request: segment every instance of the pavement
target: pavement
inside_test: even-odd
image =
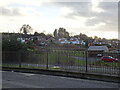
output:
[[[72,78],[68,77],[56,76],[48,75],[40,74],[26,73],[14,72],[6,71],[2,71],[2,87],[5,88],[118,88],[118,83],[108,82],[101,81],[91,80],[84,79]]]

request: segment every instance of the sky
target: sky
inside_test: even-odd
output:
[[[72,0],[65,0],[64,2],[61,0],[1,0],[0,3],[0,32],[20,32],[20,28],[21,28],[23,24],[29,24],[33,29],[34,30],[30,33],[34,33],[36,31],[40,33],[41,32],[43,32],[47,34],[49,33],[53,33],[55,29],[59,29],[61,27],[65,28],[70,34],[71,35],[77,35],[81,33],[83,33],[89,36],[93,36],[92,37],[96,36],[109,39],[118,38],[118,35],[120,32],[118,34],[118,0]]]

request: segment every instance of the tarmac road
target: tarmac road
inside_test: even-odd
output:
[[[95,62],[100,61],[100,57],[87,57],[87,60],[91,62]],[[71,57],[77,59],[75,60],[79,60],[86,61],[86,58],[84,57],[75,56],[71,56]]]
[[[99,81],[92,80],[82,79],[73,78],[67,77],[55,76],[49,75],[37,74],[27,73],[13,72],[3,71],[2,74],[3,78],[2,76],[2,87],[5,88],[118,88],[118,83],[107,82]]]

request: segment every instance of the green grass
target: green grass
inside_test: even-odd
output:
[[[22,66],[22,68],[28,68],[39,69],[46,69],[46,67],[42,67],[32,66]]]
[[[53,54],[49,54],[48,57],[49,64],[56,64],[67,65],[71,65],[75,63],[75,59],[68,56],[64,54],[52,53]]]
[[[49,64],[55,64],[68,65],[86,65],[86,61],[84,60],[78,60],[70,56],[76,56],[74,55],[79,56],[77,55],[78,53],[73,55],[71,54],[67,54],[67,55],[63,53],[64,54],[52,53],[48,55],[48,60]],[[90,64],[92,62],[88,61],[87,60],[87,64]]]
[[[91,62],[87,62],[88,65],[92,65],[92,66],[102,66],[103,67],[105,66],[105,67],[112,67],[112,68],[117,68],[117,67],[120,67],[120,62],[104,62],[104,61],[98,61],[98,62],[94,62],[94,63],[93,62],[92,63]],[[63,61],[61,60],[62,62],[59,62],[60,65],[79,65],[80,66],[80,65],[83,66],[83,65],[86,65],[86,62],[81,60],[74,60],[74,64],[73,61],[72,62],[68,62],[67,61],[65,62],[64,60]],[[38,66],[28,66],[28,65],[23,65],[21,66],[22,68],[36,68],[36,69],[46,69],[46,67],[42,67],[42,66],[41,67],[38,67]],[[19,68],[19,65],[15,65],[15,64],[2,64],[2,65],[0,65],[1,68],[3,66],[3,67],[16,67]],[[62,70],[62,68],[58,66],[57,67],[49,67],[49,69],[52,69],[52,70]],[[56,62],[55,61],[51,61],[54,62],[54,64],[56,64]],[[64,64],[61,64],[64,63]],[[63,57],[62,57],[63,58]],[[71,60],[72,60],[72,59]],[[50,64],[50,63],[49,63]],[[52,64],[53,64],[53,63]]]
[[[53,50],[53,52],[57,53],[61,53],[68,54],[72,56],[78,56],[82,57],[85,56],[85,52],[83,51],[78,51],[66,50]]]
[[[84,60],[75,60],[75,63],[79,65],[86,65],[86,61]],[[88,61],[87,60],[87,64],[90,64],[94,62]]]
[[[21,68],[26,68],[39,69],[48,69],[45,67],[40,67],[34,66],[22,65]],[[4,64],[0,65],[1,68],[2,66],[5,67],[15,67],[19,68],[19,65],[11,64]],[[56,66],[52,67],[49,67],[49,69],[54,70],[62,70],[62,68],[57,66],[55,67]]]
[[[48,64],[51,65],[67,65],[65,66],[70,65],[79,65],[83,66],[81,65],[86,65],[86,61],[84,60],[78,60],[73,57],[70,56],[74,56],[81,57],[85,56],[85,52],[84,51],[80,51],[64,50],[52,50],[52,52],[50,53],[48,53]],[[45,65],[46,64],[47,54],[45,53],[40,53],[40,54],[38,53],[37,55],[32,53],[28,54],[26,54],[24,55],[26,62],[36,63]],[[99,66],[115,67],[120,67],[120,62],[104,62],[102,61],[92,62],[88,60],[87,63],[88,65]],[[5,64],[2,66],[13,67],[19,67],[19,65],[11,64],[7,65],[9,64]],[[47,68],[45,67],[29,66],[23,66],[21,67],[30,68]],[[59,68],[53,68],[52,66],[52,69],[61,69]],[[35,60],[37,61],[34,61]]]
[[[19,67],[19,65],[11,64],[4,64],[0,65],[0,66],[9,67]]]
[[[98,61],[99,62],[91,63],[91,65],[100,66],[113,67],[113,68],[118,67],[120,67],[120,62],[110,62]]]
[[[25,68],[31,68],[42,69],[46,69],[46,67],[41,67],[33,66],[23,65],[20,67]],[[11,64],[4,64],[0,65],[0,66],[7,67],[15,67],[19,68],[19,65]]]

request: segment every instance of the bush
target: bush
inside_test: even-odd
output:
[[[14,51],[27,50],[28,46],[27,44],[23,43],[20,42],[22,41],[18,41],[16,37],[10,37],[8,38],[7,36],[6,38],[2,38],[2,51]]]

